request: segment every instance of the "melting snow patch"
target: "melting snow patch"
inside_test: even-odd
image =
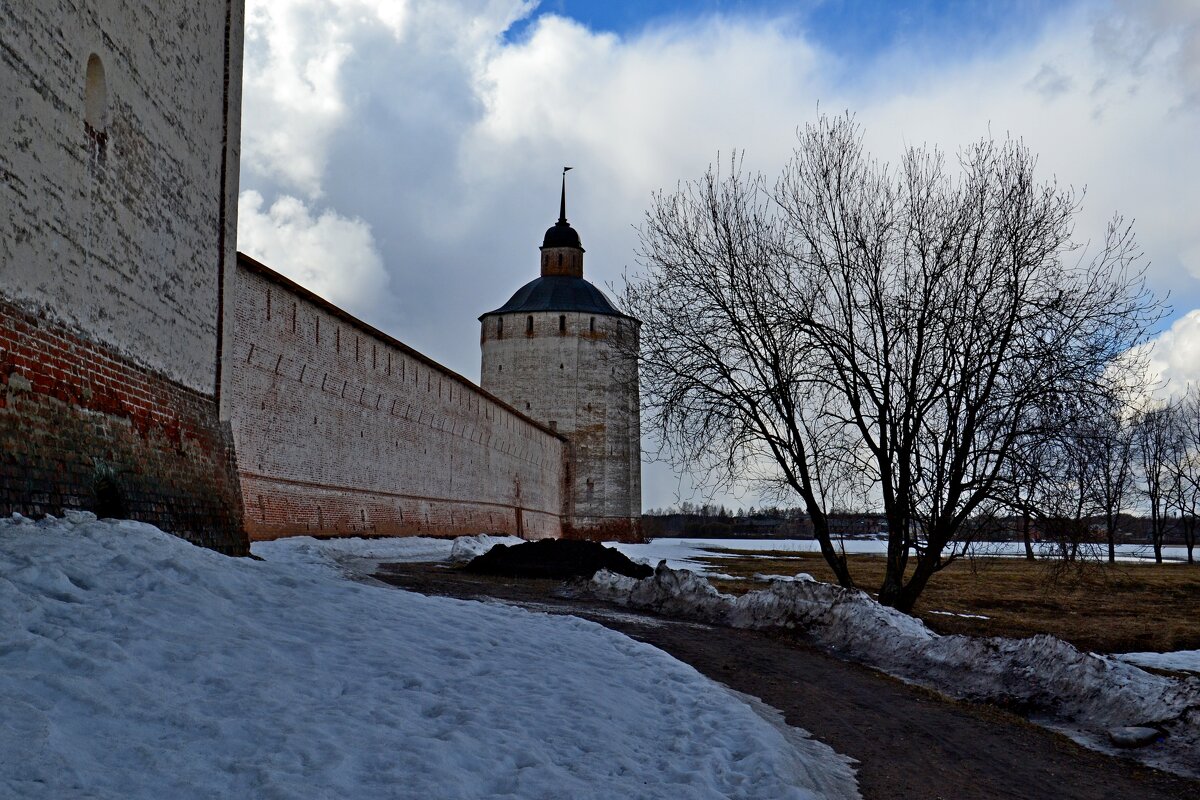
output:
[[[1182,680],[1151,674],[1116,659],[1082,652],[1062,640],[1043,635],[1022,639],[939,636],[915,618],[878,603],[863,592],[814,581],[773,581],[769,587],[736,597],[719,593],[703,578],[687,570],[674,570],[661,563],[654,576],[640,581],[600,572],[582,590],[591,597],[673,616],[749,629],[790,628],[801,630],[818,643],[908,681],[934,688],[959,698],[988,701],[1031,711],[1037,721],[1064,732],[1087,746],[1109,750],[1111,730],[1127,727],[1153,727],[1165,736],[1154,746],[1138,751],[1139,758],[1154,766],[1193,776],[1200,774],[1200,679]]]
[[[847,763],[826,748],[802,747],[740,699],[659,650],[584,620],[422,595],[347,580],[335,564],[350,548],[356,557],[377,557],[376,543],[277,542],[254,550],[267,561],[225,558],[140,523],[103,521],[78,514],[72,520],[0,520],[0,796],[30,798],[376,797],[381,798],[773,798],[858,797]]]
[[[798,573],[794,576],[790,576],[769,574],[760,574],[754,576],[756,580],[767,582],[774,581],[797,581],[810,582],[815,580],[810,574],[804,573]]]
[[[1140,666],[1180,672],[1188,672],[1200,676],[1200,649],[1191,651],[1155,652],[1141,652],[1120,654],[1113,657]]]
[[[926,612],[935,615],[949,616],[961,618],[986,620],[991,618],[989,616],[965,613],[937,610]]]

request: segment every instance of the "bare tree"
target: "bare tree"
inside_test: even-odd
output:
[[[878,594],[881,602],[909,611],[933,574],[959,556],[972,520],[995,513],[1013,497],[1012,463],[1021,441],[1052,436],[1068,414],[1090,413],[1098,398],[1109,396],[1118,360],[1143,338],[1159,311],[1132,267],[1139,258],[1130,230],[1114,222],[1095,257],[1084,260],[1070,238],[1079,202],[1071,190],[1034,181],[1034,157],[1018,142],[980,141],[962,153],[960,175],[952,177],[938,152],[911,148],[896,171],[869,159],[852,118],[823,118],[801,131],[796,152],[772,188],[761,176],[745,176],[735,163],[728,177],[711,170],[702,180],[657,196],[641,230],[643,271],[628,283],[628,308],[643,320],[642,383],[651,423],[671,453],[684,466],[708,468],[717,481],[768,476],[800,496],[827,561],[843,585],[853,586],[849,565],[830,539],[827,512],[837,496],[873,496],[888,520],[887,570]]]
[[[1139,491],[1150,513],[1150,531],[1156,563],[1162,564],[1162,549],[1168,522],[1168,515],[1172,500],[1173,483],[1170,468],[1171,453],[1175,445],[1175,427],[1176,406],[1167,403],[1140,413],[1135,423],[1134,440],[1140,484]]]
[[[1107,407],[1098,408],[1096,415],[1085,419],[1077,441],[1082,454],[1082,475],[1083,487],[1090,499],[1095,512],[1103,517],[1107,544],[1107,559],[1110,564],[1115,562],[1117,533],[1120,516],[1132,499],[1135,487],[1134,454],[1133,448],[1134,426],[1127,413],[1128,403],[1122,398],[1115,398]]]
[[[1193,554],[1200,515],[1200,385],[1193,385],[1173,407],[1171,444],[1167,452],[1166,465],[1167,472],[1170,477],[1169,505],[1179,513],[1179,525],[1186,549],[1188,564],[1195,563]]]

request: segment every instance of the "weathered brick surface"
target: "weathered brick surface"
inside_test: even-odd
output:
[[[229,308],[234,332],[223,401],[232,422],[248,531],[253,540],[300,534],[331,535],[452,535],[486,532],[510,533],[532,538],[562,535],[566,447],[564,439],[492,398],[470,382],[350,316],[251,259],[239,255],[234,301]]]
[[[190,4],[158,4],[127,0],[8,0],[0,4],[0,513],[55,514],[71,508],[106,510],[153,523],[200,544],[234,554],[247,552],[229,432],[220,422],[217,399],[222,272],[232,257],[236,226],[243,0]]]
[[[570,312],[550,312],[491,314],[482,317],[481,343],[482,351],[481,386],[504,401],[564,434],[571,442],[573,451],[568,526],[570,536],[599,539],[637,539],[640,534],[641,498],[640,471],[640,416],[636,361],[629,354],[636,351],[637,321],[624,317]]]
[[[200,545],[237,555],[247,553],[247,541],[241,529],[241,505],[228,430],[219,423],[214,399],[132,363],[109,348],[90,342],[57,324],[0,299],[0,514],[18,512],[29,516],[60,515],[66,509],[96,510],[106,481],[128,517],[149,522]]]
[[[237,155],[243,0],[196,3],[149,3],[136,0],[5,0],[0,3],[0,295],[29,310],[45,314],[149,368],[195,390],[213,394],[216,382],[220,263],[232,260],[236,221]],[[90,57],[95,55],[103,67],[105,94],[96,128],[85,122],[85,91]]]

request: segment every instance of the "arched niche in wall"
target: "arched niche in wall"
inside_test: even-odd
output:
[[[103,62],[97,54],[93,53],[88,58],[86,67],[84,99],[84,128],[92,145],[93,153],[99,158],[103,157],[107,139],[109,104],[107,81]]]

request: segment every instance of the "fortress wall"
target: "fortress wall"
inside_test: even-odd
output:
[[[237,554],[247,552],[229,430],[219,421],[217,386],[222,270],[232,260],[236,213],[243,1],[227,0],[202,4],[151,4],[129,0],[8,0],[0,4],[0,353],[0,514],[57,515],[74,508],[145,520],[202,545]]]
[[[137,2],[133,0],[7,0],[0,4],[0,209],[0,295],[22,308],[51,317],[82,336],[191,389],[213,395],[216,383],[221,263],[232,260],[236,219],[237,147],[242,39],[242,0],[184,4]],[[92,54],[99,58],[99,70],[88,71]]]
[[[251,259],[240,255],[234,292],[230,379],[222,395],[232,422],[247,530],[253,540],[290,535],[453,535],[493,532],[540,538],[560,535],[566,482],[566,440],[490,396],[470,382],[344,312]]]
[[[55,324],[0,300],[0,513],[18,512],[28,516],[61,515],[65,509],[89,509],[103,516],[125,517],[149,522],[200,545],[236,556],[249,552],[241,527],[241,507],[229,431],[218,423],[216,407],[211,398],[147,370]]]

